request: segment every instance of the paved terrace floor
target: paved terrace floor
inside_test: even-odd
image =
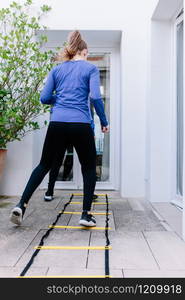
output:
[[[115,278],[118,277],[185,277],[185,243],[181,238],[181,211],[171,204],[159,203],[155,203],[151,204],[142,199],[134,199],[121,198],[117,192],[112,192],[108,191],[110,205],[110,227],[109,236],[112,248],[110,251],[110,275]],[[34,251],[34,247],[37,246],[41,238],[48,228],[48,225],[53,223],[58,213],[64,206],[70,197],[70,191],[55,190],[55,198],[52,202],[48,203],[43,200],[44,191],[39,190],[33,196],[27,209],[22,226],[14,226],[9,220],[10,211],[18,201],[17,197],[0,198],[0,277],[17,277],[26,265]],[[41,250],[26,275],[31,276],[104,276],[104,251],[100,250]],[[105,234],[103,230],[61,229],[54,229],[45,242],[45,245],[56,246],[105,246]],[[78,226],[78,223],[80,215],[74,214],[67,214],[62,215],[57,225]],[[97,227],[105,226],[105,215],[96,215]],[[80,211],[82,204],[70,204],[65,211]],[[93,211],[100,212],[105,212],[105,205],[93,205]],[[82,198],[76,196],[73,201],[81,201]],[[101,196],[97,201],[104,202],[105,198]],[[102,191],[98,193],[103,193],[107,191]]]

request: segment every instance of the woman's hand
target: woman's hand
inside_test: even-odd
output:
[[[108,133],[109,131],[109,125],[104,127],[103,125],[101,128],[103,133]]]

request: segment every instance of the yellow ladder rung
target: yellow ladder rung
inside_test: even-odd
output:
[[[106,275],[91,275],[93,276],[87,275],[88,276],[82,275],[76,276],[70,275],[72,276],[68,275],[64,276],[65,275],[61,276],[51,276],[47,275],[49,276],[18,276],[15,278],[112,278],[112,276]]]
[[[82,229],[89,230],[87,229],[96,230],[103,230],[108,229],[106,230],[111,230],[111,227],[92,227],[94,226],[90,227],[92,226],[87,227],[83,226],[71,226],[63,225],[65,226],[61,225],[57,225],[53,226],[54,225],[49,225],[49,228],[53,228],[68,229],[66,228],[71,229]]]
[[[105,205],[108,203],[104,202],[92,202],[92,204],[97,205]],[[82,204],[82,202],[70,202],[70,204]],[[110,205],[110,202],[109,203]]]
[[[37,246],[35,247],[34,248],[34,249],[47,250],[110,250],[113,248],[110,246]]]
[[[97,212],[90,212],[94,215],[111,215],[111,213]],[[73,214],[80,215],[83,213],[81,212],[74,212],[66,211],[62,213],[65,214]],[[63,211],[58,212],[60,213]]]

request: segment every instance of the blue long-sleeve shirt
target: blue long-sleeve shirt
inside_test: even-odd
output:
[[[99,72],[98,68],[94,65],[84,60],[67,61],[57,65],[58,66],[53,67],[48,76],[44,87],[41,93],[40,100],[43,104],[53,104],[50,121],[69,122],[74,122],[91,123],[92,121],[88,103],[89,99],[94,106],[96,112],[100,119],[101,126],[107,126],[108,124],[104,109],[103,103],[101,98],[100,89],[100,79]]]

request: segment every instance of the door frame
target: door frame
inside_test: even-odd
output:
[[[109,180],[105,182],[101,182],[97,181],[96,184],[96,190],[120,190],[120,165],[119,161],[120,153],[120,106],[120,72],[119,53],[119,49],[111,47],[107,48],[108,47],[90,47],[88,52],[99,53],[110,53],[110,133],[109,131],[110,139],[110,151],[109,156],[110,154],[109,176]],[[78,188],[81,189],[83,188],[83,184],[81,171],[78,177]],[[111,99],[115,99],[115,101],[111,101]],[[114,104],[116,100],[117,105]],[[80,172],[80,167],[79,170]]]
[[[172,198],[171,202],[181,208],[183,207],[183,196],[177,194],[176,185],[177,187],[177,176],[176,178],[177,162],[176,158],[177,152],[177,81],[176,83],[177,77],[177,42],[176,44],[177,38],[177,27],[184,19],[184,14],[180,15],[177,19],[176,17],[178,14],[173,18],[173,63],[172,70],[173,76],[172,80],[173,84],[173,110],[172,129],[172,133],[173,137],[172,142],[173,140],[172,147],[172,182],[171,186],[172,188],[171,192],[172,194]],[[179,9],[180,13],[181,9]]]

